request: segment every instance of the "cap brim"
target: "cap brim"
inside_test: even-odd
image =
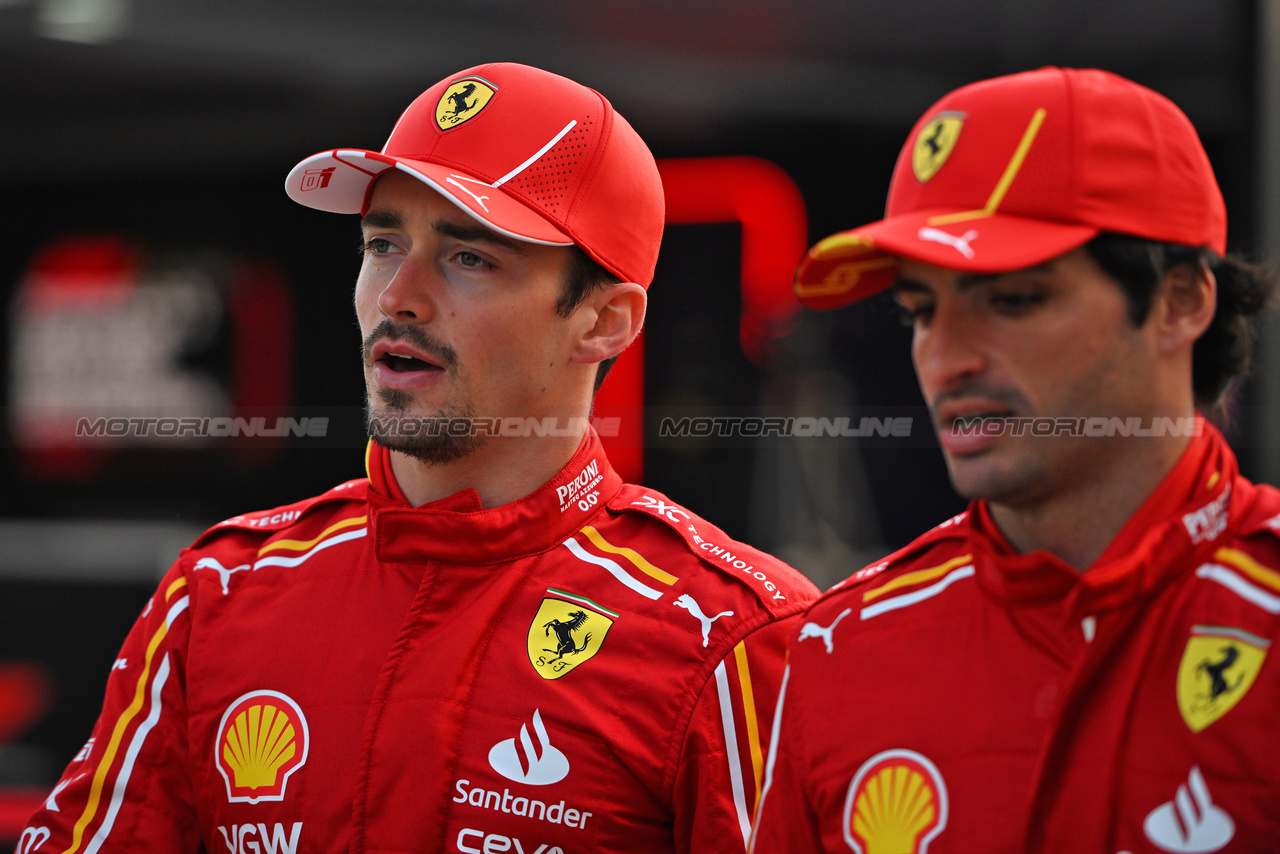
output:
[[[458,170],[438,164],[389,156],[373,151],[350,149],[335,149],[312,155],[296,165],[286,178],[286,192],[292,200],[309,207],[335,213],[365,213],[375,180],[389,169],[398,169],[422,181],[490,229],[517,240],[555,246],[572,245],[573,240],[536,212],[501,189]]]
[[[794,287],[799,300],[808,307],[821,310],[837,308],[865,298],[891,287],[896,278],[899,257],[971,273],[1002,273],[1040,264],[1087,242],[1099,233],[1098,228],[994,213],[923,210],[891,218],[827,237],[811,248],[797,270]]]

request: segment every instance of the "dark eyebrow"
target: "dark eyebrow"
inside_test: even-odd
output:
[[[931,293],[932,289],[929,285],[914,279],[898,276],[891,289],[894,294],[905,293]],[[993,280],[1004,274],[975,274],[965,273],[958,276],[956,282],[957,291],[965,291],[988,281]]]
[[[476,223],[466,223],[443,219],[439,219],[432,223],[433,230],[439,234],[466,242],[481,242],[493,244],[520,254],[525,254],[524,246],[520,243],[497,233]]]
[[[438,234],[466,242],[479,242],[492,244],[520,254],[525,254],[525,247],[519,242],[499,234],[477,223],[456,221],[445,219],[437,219],[432,224],[432,229]],[[375,209],[367,212],[361,219],[362,230],[375,229],[404,229],[404,220],[398,211],[387,209]]]
[[[1015,273],[1038,273],[1050,270],[1056,264],[1057,258],[1052,258],[1039,264],[1002,273],[969,273],[961,274],[957,281],[957,290],[962,291],[976,286]]]
[[[956,290],[962,292],[1010,274],[1011,273],[960,273],[956,280]],[[899,274],[890,289],[893,295],[908,293],[931,293],[932,289],[929,285],[918,280],[905,277]],[[1051,259],[1038,265],[1011,272],[1041,272],[1051,268],[1057,259]]]
[[[377,228],[398,229],[403,228],[403,220],[399,213],[389,210],[374,209],[367,212],[361,219],[361,229]]]
[[[956,284],[957,291],[964,291],[972,288],[984,282],[997,278],[996,274],[966,274],[959,275]]]
[[[890,289],[891,293],[894,297],[903,293],[926,293],[931,292],[931,289],[923,283],[913,279],[902,277],[900,274],[895,280]]]

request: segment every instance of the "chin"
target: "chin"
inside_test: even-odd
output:
[[[985,455],[975,455],[960,458],[948,457],[947,462],[951,483],[956,492],[967,500],[982,499],[1007,503],[1022,493],[1028,491],[1027,476],[999,465]]]
[[[469,408],[459,409],[444,408],[433,413],[423,413],[410,410],[411,395],[399,390],[380,389],[378,395],[385,406],[375,408],[370,403],[366,403],[366,428],[368,435],[384,447],[428,464],[442,464],[456,461],[474,453],[485,444],[485,438],[476,433],[473,423],[474,414]]]

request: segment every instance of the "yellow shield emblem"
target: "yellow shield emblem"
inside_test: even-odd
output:
[[[1177,677],[1177,702],[1184,721],[1193,732],[1200,732],[1232,709],[1251,687],[1266,656],[1270,642],[1236,628],[1202,626],[1194,626],[1181,660]]]
[[[528,657],[535,670],[545,679],[558,679],[594,656],[603,643],[610,628],[619,615],[582,596],[550,588],[530,626],[528,637]]]
[[[963,125],[965,113],[944,112],[940,114],[925,125],[917,136],[912,153],[912,169],[917,180],[923,183],[931,179],[939,170],[949,157],[955,147]]]
[[[435,116],[437,124],[441,130],[448,130],[478,115],[498,91],[495,86],[482,78],[471,76],[455,81],[445,90],[437,104]]]

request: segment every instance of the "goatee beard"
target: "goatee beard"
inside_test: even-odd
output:
[[[367,434],[382,446],[428,464],[442,464],[452,462],[474,453],[484,443],[473,428],[474,411],[468,405],[459,409],[444,408],[432,415],[408,417],[407,413],[413,401],[412,394],[402,389],[380,388],[375,393],[383,405],[375,409],[372,399],[367,399],[365,412]],[[453,348],[426,333],[417,326],[395,323],[389,319],[383,319],[362,342],[362,356],[366,363],[376,342],[384,338],[405,341],[438,360],[447,374],[456,380],[458,374],[458,357]]]
[[[385,406],[374,408],[370,403],[366,405],[366,428],[369,436],[389,450],[399,452],[426,464],[443,464],[452,462],[472,454],[482,446],[484,440],[476,434],[473,424],[474,413],[468,409],[460,412],[443,409],[432,415],[410,417],[406,413],[412,397],[401,389],[378,389],[377,396]]]

